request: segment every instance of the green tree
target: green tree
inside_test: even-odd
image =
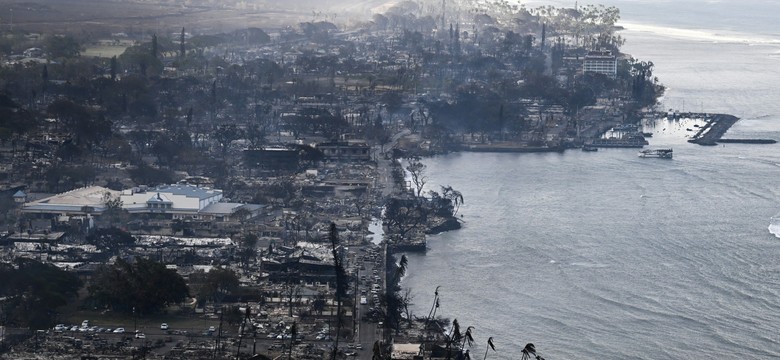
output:
[[[112,58],[110,60],[110,72],[111,80],[115,80],[116,78],[117,71],[118,67],[117,58],[116,56],[112,56]]]
[[[153,58],[157,58],[158,54],[158,45],[157,36],[156,34],[157,33],[153,34],[151,42],[151,55]]]
[[[410,159],[406,168],[410,175],[416,192],[416,196],[420,197],[423,189],[427,181],[427,178],[424,173],[426,165],[421,162],[420,159],[415,157]]]
[[[207,272],[199,271],[190,276],[191,284],[195,290],[199,301],[211,300],[220,305],[226,296],[235,292],[239,287],[239,280],[237,274],[232,269],[216,267]]]
[[[414,230],[420,228],[426,219],[426,215],[420,206],[415,202],[403,199],[393,197],[388,199],[385,205],[385,210],[383,218],[383,222],[391,234],[396,234],[402,238]]]
[[[456,215],[458,211],[460,206],[462,205],[464,201],[463,196],[461,192],[454,189],[450,185],[441,187],[442,193],[442,197],[450,201],[453,207],[452,210],[452,216]]]
[[[107,251],[111,253],[116,253],[121,248],[133,245],[136,241],[136,238],[129,233],[121,229],[114,227],[109,227],[111,228],[99,229],[88,235],[86,238],[87,243],[94,245],[99,249]]]
[[[34,128],[36,123],[33,115],[19,104],[12,99],[9,93],[0,91],[0,129],[4,129],[4,132],[20,134],[25,133]],[[10,133],[5,136],[7,138]]]
[[[169,305],[182,302],[188,296],[189,290],[184,280],[175,270],[168,269],[162,264],[145,258],[136,258],[134,263],[130,263],[122,259],[118,259],[113,265],[104,265],[97,270],[88,289],[90,298],[96,305],[129,314],[135,309],[142,314],[148,314],[157,312]]]
[[[223,157],[225,156],[232,142],[241,138],[242,134],[241,130],[237,128],[234,124],[227,124],[219,126],[214,134],[214,137],[217,141],[221,148]]]
[[[169,184],[174,182],[174,175],[172,171],[163,169],[158,169],[145,164],[140,164],[134,169],[128,171],[132,180],[138,185],[144,184],[152,186],[162,184]]]
[[[52,265],[42,263],[36,260],[19,258],[12,263],[0,263],[0,297],[3,298],[0,317],[4,319],[4,324],[16,327],[28,327],[32,329],[44,329],[52,326],[57,319],[58,315],[57,309],[67,304],[70,299],[76,297],[78,290],[82,284],[76,275],[60,269]]]
[[[185,41],[185,29],[183,26],[181,31],[180,38],[180,57],[183,58],[184,58],[186,54]]]
[[[56,59],[63,58],[70,58],[79,56],[81,51],[81,46],[72,36],[65,36],[55,35],[46,37],[44,41],[44,47],[52,58]]]
[[[158,75],[162,73],[163,65],[159,58],[151,55],[152,52],[150,44],[146,43],[147,44],[127,48],[118,58],[124,69],[128,70],[135,69],[141,76]]]

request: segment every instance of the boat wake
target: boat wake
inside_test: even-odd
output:
[[[770,224],[768,227],[769,232],[776,236],[776,237],[780,238],[780,213],[777,214],[771,218]]]

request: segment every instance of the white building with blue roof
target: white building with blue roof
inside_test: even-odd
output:
[[[243,208],[249,211],[250,217],[258,213],[262,205],[221,202],[223,195],[222,190],[183,184],[172,184],[151,188],[143,186],[131,188],[120,192],[97,186],[93,186],[74,190],[25,204],[22,208],[22,212],[44,214],[55,216],[99,216],[106,208],[105,203],[106,197],[121,200],[123,209],[132,214],[161,214],[170,219],[217,221],[240,220],[231,218],[238,210]]]
[[[219,203],[223,196],[222,190],[183,184],[175,184],[173,185],[165,185],[154,188],[137,187],[123,191],[120,197],[124,208],[131,213],[166,213],[171,214],[173,219],[191,217],[198,214],[202,210],[212,204]]]

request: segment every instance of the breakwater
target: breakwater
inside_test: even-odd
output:
[[[740,119],[732,115],[724,114],[703,114],[689,113],[684,117],[693,118],[703,118],[706,122],[705,126],[700,127],[698,131],[688,142],[708,146],[713,146],[719,143],[765,144],[773,144],[778,141],[771,139],[723,139],[722,136]]]
[[[728,130],[732,126],[740,119],[732,115],[724,114],[687,114],[692,118],[696,118],[700,117],[705,119],[706,123],[704,126],[700,127],[698,131],[688,142],[708,146],[716,145],[721,138]]]
[[[755,144],[773,144],[777,143],[777,140],[771,139],[721,139],[717,141],[719,142],[717,143],[732,143]]]

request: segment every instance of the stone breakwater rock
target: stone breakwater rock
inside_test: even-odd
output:
[[[460,229],[462,225],[458,219],[454,217],[449,217],[438,222],[433,226],[429,228],[426,232],[426,234],[437,234],[448,231]]]

